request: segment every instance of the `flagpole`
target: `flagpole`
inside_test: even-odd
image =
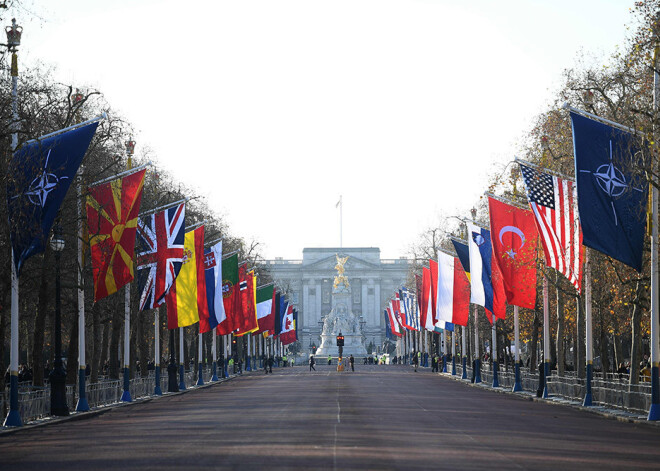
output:
[[[77,247],[78,275],[77,279],[78,283],[77,295],[78,307],[78,351],[79,373],[78,377],[79,387],[79,396],[75,411],[82,412],[89,411],[89,406],[86,395],[86,369],[85,346],[86,341],[85,336],[85,312],[84,297],[83,254],[83,228],[82,195],[82,186],[81,182],[82,176],[82,170],[80,170],[77,177],[77,187],[78,236]]]
[[[479,352],[479,340],[478,317],[478,308],[476,304],[474,306],[474,324],[475,329],[474,350],[474,383],[481,383],[480,361]]]
[[[247,333],[249,334],[246,334],[247,338],[247,350],[246,367],[246,371],[251,371],[251,359],[250,361],[251,353],[251,334]]]
[[[156,308],[154,315],[154,347],[155,351],[154,355],[155,363],[155,380],[154,395],[161,396],[162,394],[162,390],[160,386],[160,372],[161,374],[160,365],[160,329],[159,312],[159,308]]]
[[[583,402],[583,406],[592,406],[592,389],[593,367],[593,350],[592,327],[591,285],[591,273],[590,250],[585,247],[584,287],[585,293],[585,338],[586,361],[586,390]],[[651,302],[653,303],[653,298]]]
[[[203,334],[199,332],[198,337],[198,380],[196,384],[198,386],[204,385],[203,376],[203,363],[202,359],[203,355],[203,337],[202,339]]]
[[[123,390],[121,401],[124,402],[132,402],[132,399],[129,388],[130,384],[130,283],[125,285],[125,313],[124,346],[124,351]]]
[[[89,188],[121,178],[125,176],[134,174],[147,167],[153,164],[151,161],[137,167],[131,168],[120,173],[106,178],[93,183],[88,185],[88,189]]]
[[[212,370],[213,371],[211,381],[213,382],[218,381],[217,370],[217,342],[215,330],[214,328],[211,332],[212,332],[212,357],[213,361]]]
[[[38,137],[39,138],[29,140],[24,144],[28,144],[39,141],[70,131],[81,128],[85,126],[107,118],[107,114],[105,112],[100,115],[80,123],[78,123]]]
[[[467,379],[467,326],[462,326],[462,333],[461,337],[462,343],[462,347],[461,352],[462,356],[461,361],[462,359],[462,372],[461,379]]]
[[[548,288],[548,282],[547,277],[543,274],[543,348],[544,352],[543,373],[544,378],[543,383],[543,389],[542,398],[548,398],[548,392],[547,381],[550,370],[550,336],[549,313]]]
[[[457,375],[456,366],[456,362],[455,358],[456,352],[456,345],[455,332],[455,328],[454,326],[454,331],[451,332],[452,344],[452,376],[453,376]]]
[[[448,352],[448,349],[446,343],[446,333],[445,329],[441,329],[441,331],[440,335],[442,340],[441,341],[441,345],[443,350],[442,352],[443,364],[443,368],[442,372],[447,374],[447,361],[446,357]]]
[[[658,262],[658,209],[657,168],[657,159],[652,162],[653,167],[651,189],[652,195],[652,210],[651,263],[651,347],[651,403],[647,420],[660,420],[660,373],[659,369],[660,363],[659,326],[658,281],[660,276]],[[654,80],[654,95],[653,106],[656,116],[660,107],[660,75],[657,68],[657,63],[660,46],[658,38],[657,21],[654,30],[655,47],[653,60]]]
[[[179,390],[186,390],[185,380],[184,376],[185,372],[184,357],[184,328],[179,326]]]
[[[147,211],[143,212],[142,212],[137,216],[140,217],[145,217],[156,213],[162,210],[168,209],[177,205],[183,203],[187,202],[190,198],[186,198],[167,204],[163,205]]]
[[[15,264],[15,255],[12,247],[11,256],[11,309],[10,332],[11,337],[10,354],[10,408],[3,426],[19,427],[23,425],[19,410],[18,387],[19,337],[19,290],[18,275]],[[17,84],[18,80],[18,70],[16,48],[20,43],[21,27],[16,25],[16,21],[12,19],[12,26],[8,33],[13,32],[15,36],[13,45],[8,34],[8,48],[12,53],[11,75],[12,79],[12,95],[11,150],[13,156],[18,146],[18,125],[19,121],[18,110]]]
[[[522,391],[520,371],[520,347],[519,324],[519,307],[514,304],[514,331],[515,353],[515,378],[514,385],[512,391],[515,392]]]
[[[496,321],[496,316],[492,313],[492,333],[491,352],[492,368],[493,378],[492,387],[494,388],[499,387],[497,352],[497,344]]]

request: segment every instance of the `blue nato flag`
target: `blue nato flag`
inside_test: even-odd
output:
[[[571,112],[579,215],[583,234],[583,245],[593,248],[641,272],[648,192],[648,187],[641,171],[646,160],[641,151],[641,139],[633,134]]]
[[[47,138],[29,141],[14,153],[8,167],[7,200],[11,240],[17,273],[20,273],[23,264],[29,257],[43,252],[52,226],[64,198],[72,182],[98,126],[97,122]]]

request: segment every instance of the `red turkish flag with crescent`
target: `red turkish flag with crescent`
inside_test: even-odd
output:
[[[536,255],[538,239],[538,234],[533,213],[529,211],[507,204],[493,198],[489,197],[489,204],[491,239],[493,250],[493,261],[497,263],[501,273],[508,304],[533,309],[536,301]]]

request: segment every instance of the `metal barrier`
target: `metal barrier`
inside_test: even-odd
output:
[[[643,382],[633,386],[628,384],[628,375],[622,375],[609,373],[601,374],[592,380],[592,399],[594,404],[646,414],[650,408],[651,400],[651,384]],[[582,402],[586,391],[585,379],[577,377],[576,372],[569,372],[562,377],[552,374],[547,378],[548,390],[549,395]],[[537,391],[539,383],[538,373],[532,373],[521,371],[521,384],[524,391],[533,392]],[[500,371],[498,373],[498,380],[501,388],[511,389],[514,384],[515,376],[513,371]],[[482,384],[492,384],[492,372],[489,365],[483,365],[481,371]],[[472,367],[466,367],[468,381],[472,375]],[[460,378],[462,372],[462,367],[457,361],[457,373]]]
[[[35,387],[24,385],[19,391],[19,407],[21,418],[25,423],[45,417],[50,416],[50,386],[40,387]],[[123,390],[123,381],[114,379],[101,379],[96,383],[86,383],[86,392],[88,403],[91,408],[110,405],[120,402]],[[153,395],[155,387],[155,373],[151,370],[146,377],[137,377],[130,380],[129,389],[133,399],[148,397]],[[66,385],[66,392],[67,402],[70,411],[74,411],[76,406],[78,389],[77,385]],[[198,369],[192,369],[184,373],[186,388],[195,388],[198,380]],[[7,415],[9,404],[9,392],[0,392],[0,410],[3,416]],[[165,370],[163,375],[161,372],[160,384],[162,391],[167,391],[168,376]],[[208,367],[203,370],[203,376],[205,384],[210,381],[212,374],[212,368]]]

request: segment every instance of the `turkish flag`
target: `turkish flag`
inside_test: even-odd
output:
[[[535,308],[536,294],[536,265],[535,261],[538,238],[538,234],[533,213],[502,202],[493,198],[489,197],[489,205],[491,236],[491,241],[493,249],[493,273],[495,274],[495,264],[499,268],[506,295],[506,299],[509,304],[531,309]]]

